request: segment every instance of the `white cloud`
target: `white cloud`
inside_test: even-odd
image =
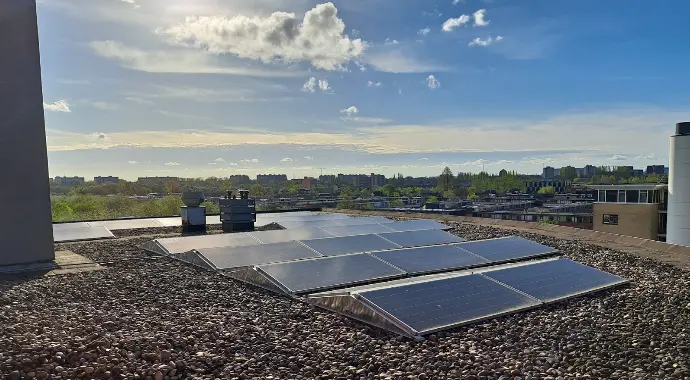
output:
[[[128,46],[116,41],[108,40],[106,41],[93,41],[89,45],[94,53],[104,58],[116,61],[123,67],[128,69],[150,73],[212,74],[220,74],[265,77],[291,77],[304,75],[302,73],[288,70],[266,70],[254,69],[244,64],[236,65],[221,64],[217,59],[202,52],[171,50],[146,51]]]
[[[429,75],[427,78],[427,84],[429,88],[434,89],[438,88],[441,86],[440,82],[436,79],[434,75]]]
[[[482,47],[488,46],[494,43],[499,42],[503,40],[503,36],[498,36],[494,39],[493,40],[491,36],[486,39],[482,40],[482,39],[477,37],[473,40],[469,42],[468,46],[472,47],[473,46],[484,46]]]
[[[217,163],[222,163],[226,162],[225,159],[221,158],[218,158],[213,161]]]
[[[486,26],[491,22],[485,19],[486,11],[485,9],[480,9],[473,13],[474,21],[474,26]]]
[[[312,156],[305,156],[304,159],[310,161],[314,159]]]
[[[359,112],[358,108],[354,106],[351,106],[348,108],[340,110],[341,113],[343,113],[347,114],[348,117],[358,114]]]
[[[284,158],[279,161],[285,163],[289,162],[292,162],[293,160],[293,159],[289,157],[284,157],[286,158]]]
[[[254,158],[252,159],[242,159],[241,162],[244,163],[258,163],[261,161],[258,159]]]
[[[625,155],[621,155],[615,154],[617,155],[613,155],[610,159],[611,160],[617,161],[621,161],[628,160],[628,157],[624,156]]]
[[[153,105],[154,103],[154,102],[138,97],[127,97],[124,99],[141,105]]]
[[[180,164],[176,162],[169,162],[165,163],[165,166],[180,166]]]
[[[464,0],[453,0],[452,5],[455,5],[461,2],[465,3],[464,2]]]
[[[446,32],[450,32],[454,29],[460,26],[462,26],[466,24],[471,20],[470,16],[464,14],[457,18],[451,18],[445,21],[442,26],[442,30]]]
[[[321,79],[317,81],[315,77],[310,77],[303,85],[301,91],[313,93],[316,92],[317,87],[322,92],[331,92],[332,90],[327,79]]]
[[[418,35],[422,36],[426,36],[430,33],[431,29],[427,27],[427,28],[420,29],[418,32]]]
[[[421,161],[428,161],[429,159],[425,157],[418,159]]]
[[[70,104],[65,100],[57,100],[56,102],[50,103],[43,102],[44,109],[50,111],[59,112],[63,112],[67,113],[71,112]]]
[[[314,77],[310,77],[303,85],[301,91],[306,92],[311,92],[311,93],[315,92],[316,84],[316,78]]]
[[[657,158],[655,154],[653,153],[649,154],[641,154],[635,157],[636,160],[656,160]]]
[[[230,166],[238,166],[238,164],[234,162],[230,162],[229,165]]]
[[[377,82],[368,81],[367,83],[367,87],[381,87],[382,85],[381,81]]]
[[[346,64],[363,54],[368,44],[360,39],[352,39],[344,33],[345,23],[337,16],[338,10],[331,2],[318,5],[306,12],[303,19],[299,20],[294,13],[276,12],[267,17],[238,15],[231,18],[216,16],[187,17],[183,23],[167,28],[161,28],[157,32],[170,38],[171,42],[181,45],[195,47],[216,54],[230,54],[243,58],[257,60],[267,63],[281,62],[285,63],[300,62],[309,62],[316,68],[327,70],[344,70]]]
[[[133,165],[139,164],[137,163],[139,162],[132,160],[128,161],[128,164]]]
[[[386,38],[385,42],[384,40],[384,45],[392,45],[399,44],[399,41],[392,39]]]
[[[332,91],[332,89],[329,84],[328,80],[324,79],[320,79],[322,80],[319,80],[318,85],[319,89],[323,92],[328,92]]]

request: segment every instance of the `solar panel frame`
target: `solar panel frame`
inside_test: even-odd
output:
[[[544,303],[552,303],[598,291],[627,283],[629,280],[568,259],[559,258],[526,265],[522,265],[494,270],[487,270],[480,274],[484,276],[537,299]],[[575,290],[564,293],[559,285],[566,283],[568,279],[575,280],[569,288]],[[598,281],[586,281],[595,276],[599,277]],[[560,295],[556,295],[560,289]],[[536,284],[543,284],[542,287]]]
[[[557,254],[558,250],[525,238],[513,236],[499,238],[460,242],[456,247],[488,260],[495,264],[499,263],[515,261],[523,259],[553,255]]]
[[[262,244],[253,246],[233,247],[220,247],[201,249],[195,250],[218,270],[231,270],[239,268],[273,263],[322,257],[320,254],[310,249],[297,241],[291,241],[282,243]]]
[[[370,252],[370,254],[399,268],[411,275],[416,275],[443,272],[453,270],[472,268],[491,264],[492,262],[484,258],[463,250],[457,248],[457,245],[434,245],[376,252]]]
[[[367,254],[361,253],[351,255],[335,256],[256,266],[255,270],[277,283],[293,295],[299,295],[322,290],[405,276],[404,272]],[[332,276],[327,278],[324,274]]]
[[[540,305],[539,301],[482,276],[472,274],[446,278],[430,282],[422,282],[387,288],[358,292],[356,297],[390,318],[407,327],[417,335],[424,335],[446,329],[493,318]],[[426,303],[434,303],[437,308],[445,308],[459,312],[429,319],[439,321],[432,324],[414,316],[439,315],[437,310],[431,310],[414,314],[399,313],[403,310],[417,311],[420,307],[420,303],[414,304],[411,297],[416,297]],[[492,308],[490,312],[481,313],[481,308],[470,309],[465,306],[470,303],[485,302],[497,298],[501,301],[507,301],[487,305],[484,309]],[[484,288],[484,293],[460,292],[455,285],[464,284],[473,289]],[[419,293],[426,288],[443,290],[432,295]],[[400,298],[393,304],[386,302],[386,298],[390,298],[404,294],[407,298]],[[440,295],[440,300],[432,297],[436,295]],[[393,308],[396,303],[403,306]],[[493,297],[486,296],[493,293]],[[464,313],[466,317],[460,317]]]
[[[442,230],[434,229],[430,230],[422,230],[386,233],[378,234],[383,238],[388,240],[402,247],[415,247],[442,244],[451,244],[463,242],[466,239],[461,238]]]
[[[319,239],[301,240],[301,243],[325,256],[335,256],[372,251],[400,248],[401,247],[375,234],[370,234],[366,235],[359,235],[334,237]]]

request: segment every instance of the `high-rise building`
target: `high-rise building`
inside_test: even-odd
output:
[[[97,184],[114,183],[118,183],[119,181],[119,177],[109,176],[105,177],[99,176],[95,177],[94,178],[94,183]]]
[[[387,181],[385,176],[384,175],[371,173],[370,178],[370,188],[375,189],[386,185]]]
[[[80,177],[76,176],[72,177],[65,177],[57,176],[53,179],[55,184],[73,186],[82,185],[86,182],[85,181],[84,177]]]
[[[548,179],[554,178],[555,176],[555,168],[551,167],[552,166],[548,166],[543,168],[543,178]]]
[[[646,174],[649,175],[654,174],[658,175],[662,175],[665,174],[665,166],[663,165],[651,165],[646,167]]]
[[[262,185],[268,185],[272,183],[283,183],[288,181],[287,175],[283,174],[260,174],[258,175],[257,176],[257,183],[261,184]]]
[[[584,177],[591,177],[595,175],[596,175],[596,167],[592,165],[586,165],[584,168]]]

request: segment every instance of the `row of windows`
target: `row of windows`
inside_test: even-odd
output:
[[[657,190],[598,190],[598,202],[605,203],[649,203],[660,204],[666,202],[665,192]]]

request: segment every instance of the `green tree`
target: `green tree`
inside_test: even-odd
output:
[[[400,207],[404,206],[404,204],[402,200],[398,199],[394,199],[390,201],[390,206],[393,207]]]
[[[391,184],[390,183],[380,188],[380,190],[384,195],[388,197],[392,197],[396,192],[396,188]]]
[[[431,196],[426,199],[426,203],[435,203],[439,202],[439,199],[435,196]]]
[[[370,199],[373,195],[372,191],[369,189],[362,189],[360,192],[360,198],[365,199]]]
[[[456,196],[456,192],[453,190],[448,190],[443,193],[443,198],[447,199],[454,198]]]
[[[560,169],[560,176],[565,179],[568,180],[572,180],[578,177],[576,168],[572,166],[566,166]]]
[[[454,176],[450,168],[446,166],[443,170],[442,174],[438,177],[439,184],[443,190],[443,191],[447,191],[451,189],[452,189],[454,182]]]
[[[538,194],[547,195],[551,195],[555,194],[555,191],[553,187],[551,186],[546,186],[548,187],[543,187],[538,190]]]
[[[262,197],[266,194],[265,190],[262,185],[258,184],[252,184],[249,189],[249,193],[252,198],[257,198]]]

